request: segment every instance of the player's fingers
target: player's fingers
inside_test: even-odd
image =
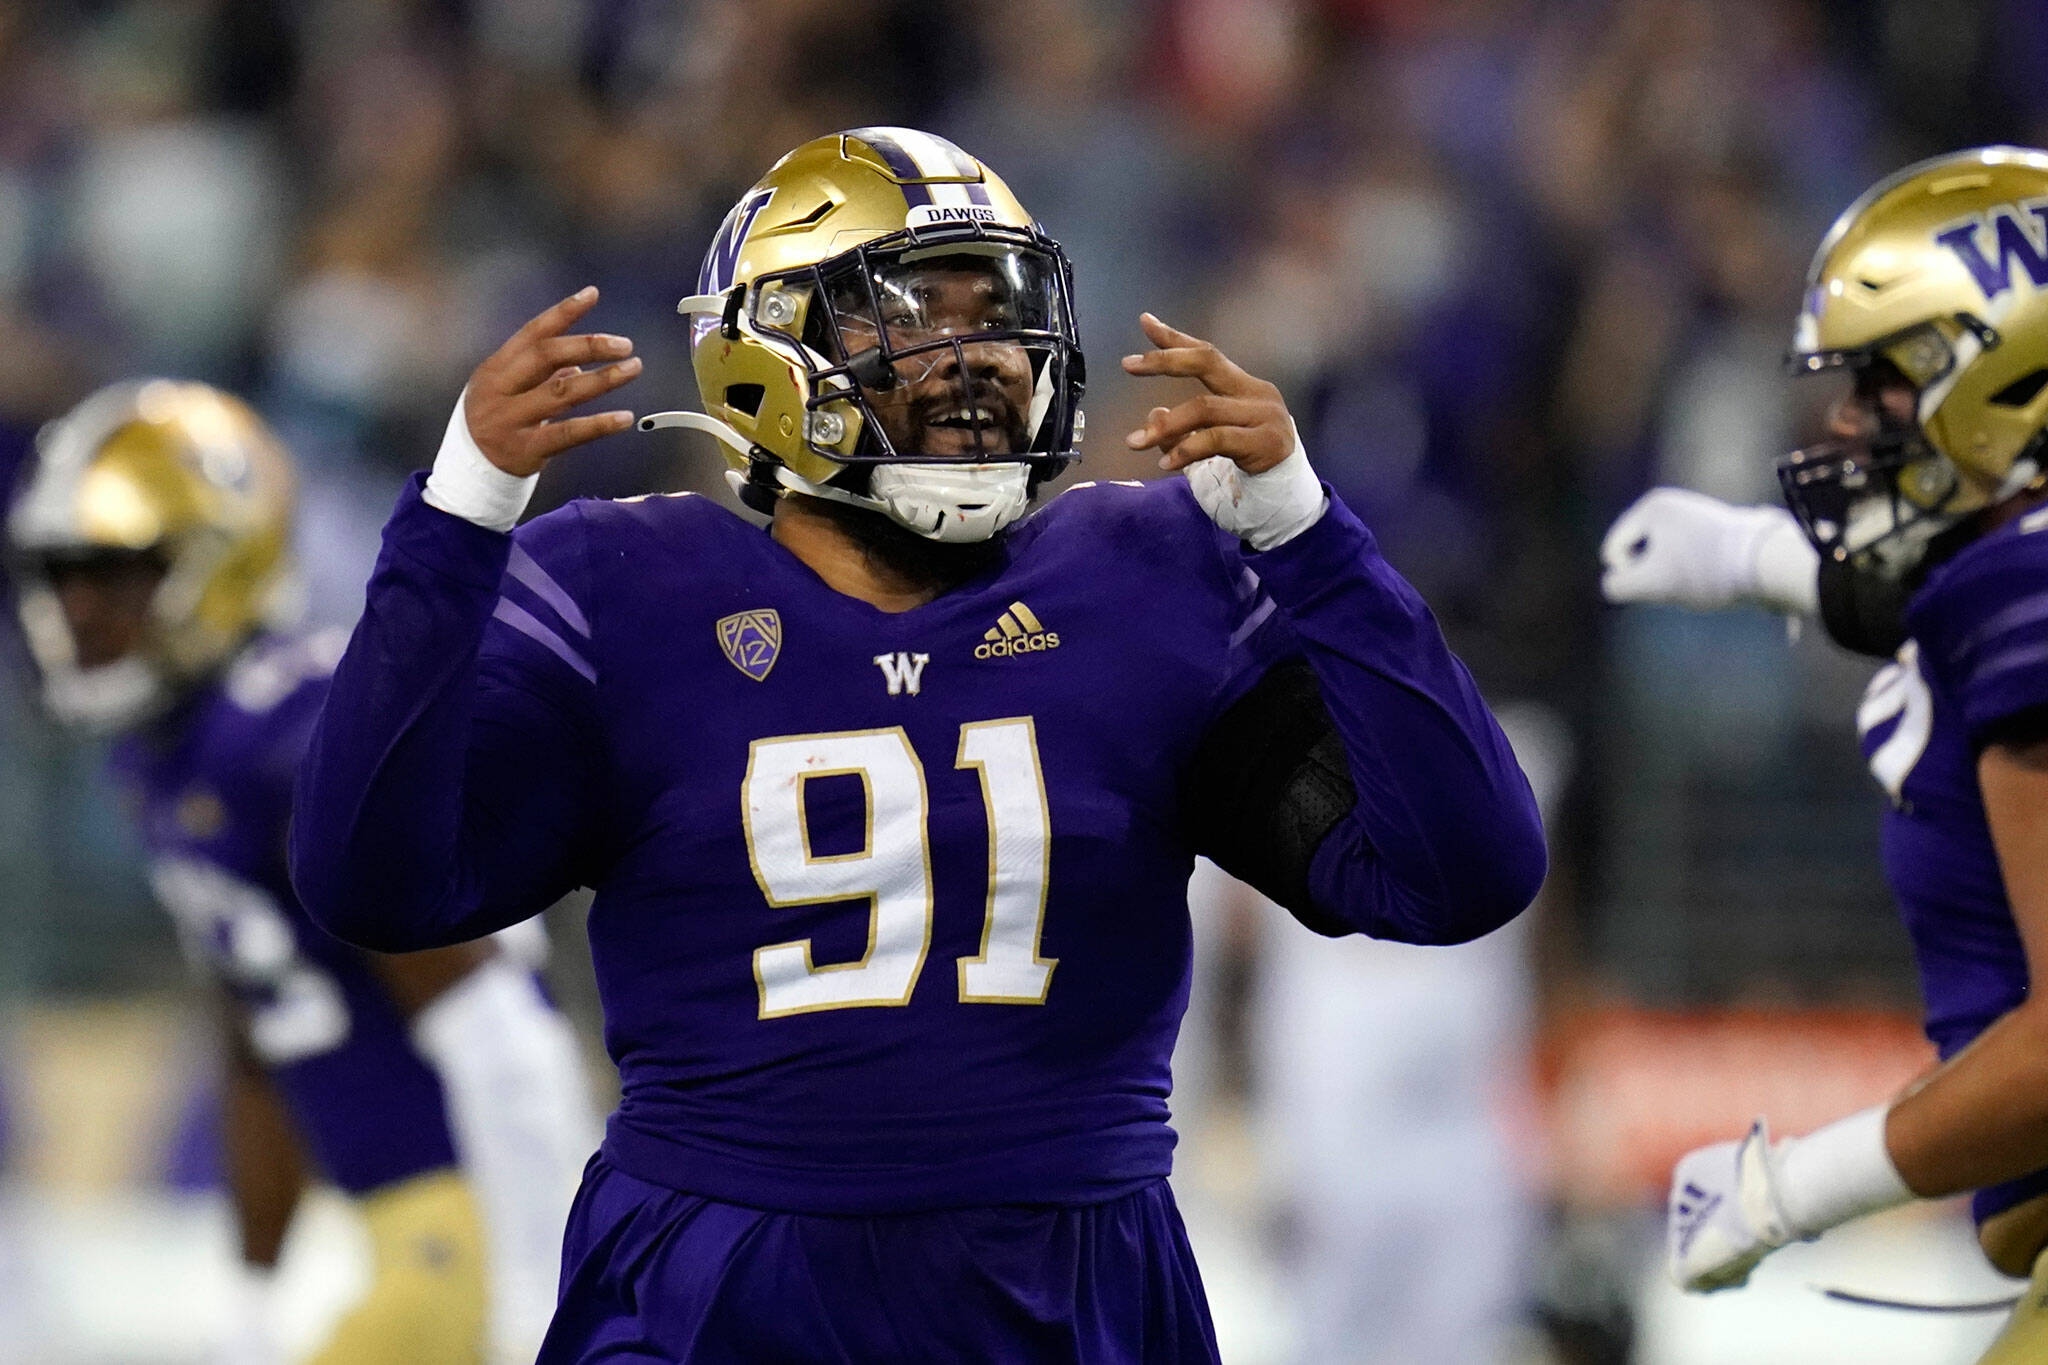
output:
[[[1161,375],[1194,378],[1215,393],[1237,396],[1277,396],[1278,390],[1268,382],[1252,376],[1210,344],[1201,343],[1194,346],[1177,346],[1124,357],[1122,364],[1126,372],[1136,376]]]
[[[1197,347],[1211,344],[1203,339],[1175,328],[1166,323],[1155,314],[1148,311],[1140,314],[1140,325],[1148,339],[1159,347]]]
[[[505,393],[519,393],[561,370],[623,359],[632,353],[633,345],[629,338],[606,333],[584,333],[540,338],[507,353],[491,376]]]
[[[1284,411],[1265,401],[1242,397],[1204,393],[1171,408],[1155,407],[1148,416],[1145,425],[1127,435],[1127,444],[1136,450],[1156,446],[1168,449],[1199,428],[1214,426],[1251,426],[1284,418]]]
[[[545,380],[527,392],[506,401],[508,411],[519,426],[531,425],[554,418],[581,404],[630,382],[644,368],[641,358],[633,356],[616,363],[589,370],[566,367],[557,370]]]
[[[1203,459],[1219,456],[1226,457],[1251,472],[1260,472],[1280,462],[1292,449],[1291,431],[1284,433],[1269,425],[1256,426],[1217,426],[1198,429],[1165,452],[1158,465],[1164,470],[1178,470]]]
[[[539,427],[533,434],[532,452],[544,460],[573,447],[597,438],[627,429],[634,422],[631,411],[616,410],[569,418]]]
[[[528,320],[493,354],[493,361],[542,337],[559,335],[590,309],[598,299],[598,291],[595,286],[586,286],[573,294],[557,302]]]

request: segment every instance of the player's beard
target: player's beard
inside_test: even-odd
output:
[[[915,533],[879,512],[841,502],[792,493],[788,496],[802,499],[807,511],[832,521],[861,552],[871,569],[901,583],[905,588],[934,596],[943,595],[992,568],[1003,559],[1007,530],[980,542],[943,544]]]

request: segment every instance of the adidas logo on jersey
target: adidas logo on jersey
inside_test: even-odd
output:
[[[974,656],[978,659],[1000,658],[1044,651],[1058,647],[1061,639],[1056,632],[1049,631],[1022,601],[1016,601],[1000,615],[996,625],[985,632],[982,642],[975,647]]]

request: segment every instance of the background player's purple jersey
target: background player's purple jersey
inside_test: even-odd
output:
[[[251,1047],[272,1077],[321,1172],[342,1189],[356,1195],[423,1172],[453,1165],[455,1157],[438,1078],[410,1043],[406,1021],[360,951],[333,938],[308,920],[289,884],[284,857],[291,788],[342,641],[334,634],[253,643],[221,678],[184,699],[172,714],[116,746],[113,767],[133,796],[158,898],[174,917],[189,955],[238,999]]]
[[[640,1179],[756,1208],[843,1214],[1115,1199],[1167,1174],[1169,1061],[1190,978],[1186,771],[1211,723],[1278,657],[1302,653],[1348,683],[1323,689],[1359,776],[1357,810],[1319,846],[1314,885],[1348,926],[1420,941],[1452,941],[1489,930],[1526,904],[1542,871],[1541,829],[1507,744],[1422,606],[1343,507],[1252,569],[1177,481],[1071,489],[1007,536],[988,572],[922,607],[892,615],[832,589],[769,535],[698,496],[576,503],[504,537],[426,507],[414,487],[401,502],[302,779],[293,852],[300,889],[323,924],[382,947],[471,936],[534,912],[577,881],[597,887],[588,929],[623,1098],[605,1141],[609,1160]]]
[[[2029,985],[2025,956],[1994,849],[1977,778],[1977,756],[2001,723],[2048,703],[2048,522],[2037,513],[1975,542],[1934,571],[1908,607],[1909,642],[1872,683],[1857,716],[1864,750],[1875,776],[1893,799],[1883,829],[1883,861],[1914,947],[1925,1001],[1927,1035],[1946,1060],[2025,998]],[[2048,1172],[1977,1196],[1980,1218],[2048,1188]]]

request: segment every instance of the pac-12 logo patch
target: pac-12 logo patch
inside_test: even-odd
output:
[[[716,632],[721,647],[729,661],[741,672],[756,682],[765,681],[779,654],[782,632],[778,614],[774,609],[755,609],[727,616],[716,621]]]

